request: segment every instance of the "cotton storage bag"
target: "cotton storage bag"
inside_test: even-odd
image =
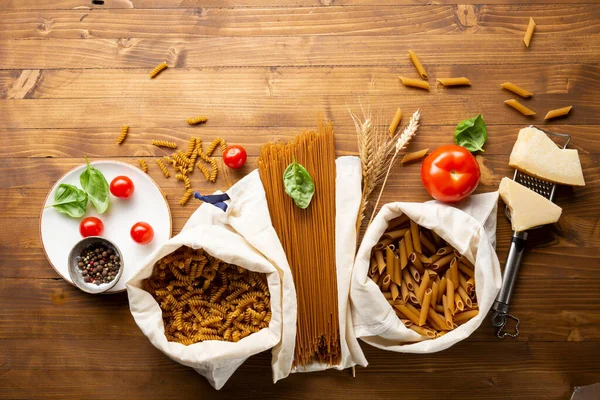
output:
[[[501,286],[501,275],[499,262],[494,248],[495,238],[497,202],[498,194],[496,192],[472,196],[462,203],[452,206],[435,201],[420,203],[395,202],[384,205],[366,231],[355,260],[350,298],[355,335],[375,347],[391,351],[413,353],[431,353],[443,350],[466,338],[475,331],[486,317]],[[434,231],[475,265],[475,288],[479,309],[478,315],[457,328],[438,338],[431,340],[426,340],[415,332],[405,327],[381,292],[380,288],[368,276],[372,249],[385,231],[390,221],[404,213],[419,225]]]
[[[296,300],[291,273],[284,254],[270,221],[265,195],[257,173],[254,172],[242,179],[227,192],[230,198],[225,212],[210,204],[202,204],[186,224],[183,230],[148,257],[140,271],[126,283],[131,312],[137,324],[153,345],[175,361],[193,368],[200,374],[207,378],[213,387],[220,389],[240,365],[250,356],[272,348],[274,363],[281,355],[283,342],[295,338]],[[208,340],[187,346],[182,344],[168,341],[165,335],[161,309],[152,296],[142,288],[142,281],[151,275],[155,262],[184,245],[196,249],[203,249],[210,255],[230,264],[237,265],[250,271],[265,273],[271,298],[271,321],[267,327],[236,342]]]

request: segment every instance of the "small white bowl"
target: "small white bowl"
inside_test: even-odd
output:
[[[121,252],[115,244],[107,239],[97,236],[92,236],[79,240],[71,250],[68,257],[68,268],[69,274],[74,285],[84,292],[92,294],[97,294],[105,292],[114,287],[122,276],[124,267],[124,260]],[[98,285],[94,283],[85,282],[84,278],[78,266],[78,258],[86,247],[96,244],[99,244],[114,251],[115,255],[119,257],[121,264],[118,273],[112,281],[107,283],[103,283]]]

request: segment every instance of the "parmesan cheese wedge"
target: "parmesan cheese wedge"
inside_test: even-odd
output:
[[[542,131],[531,126],[520,130],[519,134],[511,153],[510,158],[509,165],[530,175],[555,183],[576,186],[585,186],[581,165],[577,150],[571,149],[561,149]]]
[[[537,226],[549,224],[557,222],[562,212],[561,208],[546,198],[509,178],[505,177],[501,181],[499,189],[499,193],[507,207],[509,208],[511,216],[512,229],[518,232],[527,230]]]

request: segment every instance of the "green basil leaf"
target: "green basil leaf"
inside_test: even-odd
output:
[[[307,170],[294,159],[292,163],[285,169],[283,176],[284,185],[286,193],[293,198],[295,203],[299,208],[306,209],[309,205],[314,194],[315,188],[313,181]]]
[[[465,148],[471,152],[480,151],[484,153],[483,146],[487,139],[487,134],[486,125],[481,114],[480,114],[472,118],[462,121],[458,124],[455,131],[454,138],[456,144]]]
[[[80,218],[85,214],[87,206],[88,198],[87,194],[82,190],[73,185],[65,184],[60,184],[55,193],[54,198],[54,203],[45,208],[54,207],[59,212],[73,218]]]
[[[86,193],[99,214],[103,214],[107,209],[109,205],[109,186],[107,181],[103,174],[98,170],[90,165],[89,160],[85,157],[87,168],[80,176],[80,183],[83,189]]]

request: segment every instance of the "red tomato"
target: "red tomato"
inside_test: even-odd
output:
[[[133,194],[134,190],[134,185],[131,179],[126,176],[117,176],[111,181],[110,186],[110,191],[115,197],[122,198],[129,198]]]
[[[475,190],[479,182],[480,176],[479,166],[475,158],[469,151],[462,147],[455,145],[446,145],[440,147],[435,150],[424,160],[421,170],[421,178],[425,187],[432,197],[440,201],[450,203],[457,202],[465,198]]]
[[[131,236],[134,241],[139,244],[147,244],[153,240],[154,234],[153,228],[149,224],[145,222],[136,222],[132,227],[130,233]]]
[[[228,147],[223,153],[223,160],[225,164],[229,167],[233,169],[237,169],[242,167],[245,163],[247,159],[247,154],[245,150],[242,146],[237,145],[233,145]]]
[[[79,229],[80,233],[83,237],[96,236],[100,236],[103,232],[104,227],[102,221],[95,217],[87,217],[81,221]]]

